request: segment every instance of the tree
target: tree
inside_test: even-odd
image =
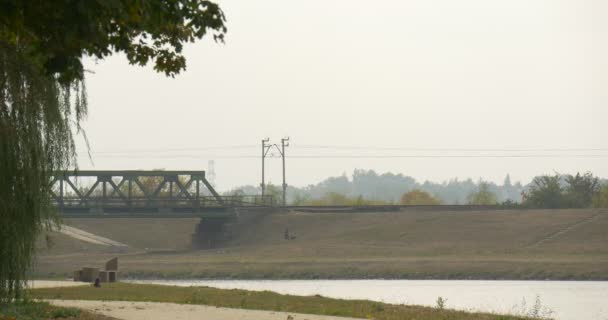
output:
[[[564,206],[564,199],[560,182],[560,174],[556,174],[551,176],[546,175],[535,177],[532,182],[528,192],[523,193],[523,203],[528,206],[540,208],[560,208]]]
[[[524,204],[532,207],[543,208],[586,208],[594,205],[594,200],[600,191],[600,184],[599,179],[595,177],[590,173],[582,174],[578,173],[575,175],[568,175],[564,176],[557,174],[550,176],[543,176],[535,177],[531,184],[529,191],[524,194]]]
[[[181,53],[184,43],[196,41],[210,32],[215,40],[221,41],[226,31],[224,14],[216,4],[201,0],[169,0],[147,1],[135,0],[89,1],[61,0],[36,1],[0,0],[0,303],[20,298],[32,259],[36,237],[52,218],[50,204],[50,181],[53,171],[67,169],[76,165],[73,135],[80,130],[79,122],[86,116],[87,105],[82,58],[87,55],[102,59],[116,52],[123,52],[131,64],[144,65],[153,60],[154,69],[171,77],[185,69],[186,61]]]
[[[592,206],[594,197],[600,192],[600,186],[599,179],[588,172],[583,175],[579,173],[575,175],[568,175],[565,179],[567,184],[568,184],[565,190],[566,205],[570,207],[581,208],[586,208]]]
[[[223,41],[226,30],[224,15],[218,5],[210,1],[198,0],[162,0],[152,1],[130,0],[95,1],[56,0],[40,1],[0,0],[0,40],[8,46],[24,48],[23,54],[39,66],[45,75],[55,77],[64,85],[84,78],[84,70],[81,60],[84,55],[102,59],[116,52],[123,52],[131,64],[144,65],[154,59],[154,69],[172,77],[186,68],[186,61],[182,54],[183,44],[203,38],[210,31],[215,41]]]
[[[476,192],[472,193],[468,196],[468,203],[474,205],[493,205],[497,204],[497,198],[494,193],[490,191],[490,185],[486,182],[480,181],[478,189]]]
[[[604,184],[600,189],[598,193],[595,196],[593,200],[593,206],[597,208],[608,208],[608,184]]]
[[[436,205],[441,204],[440,200],[434,197],[430,193],[417,189],[413,190],[403,194],[399,202],[404,205]]]
[[[266,186],[265,191],[265,196],[267,196],[271,197],[269,205],[277,206],[282,205],[282,188],[269,182]]]

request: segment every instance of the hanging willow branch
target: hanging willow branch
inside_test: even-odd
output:
[[[62,1],[57,0],[31,1],[0,1],[0,303],[19,298],[31,263],[36,236],[51,218],[49,202],[51,193],[49,185],[52,172],[75,166],[75,154],[72,129],[79,130],[79,122],[86,114],[86,98],[82,57],[89,56],[102,59],[118,52],[123,53],[131,64],[145,65],[151,62],[156,70],[172,77],[186,69],[186,60],[182,53],[184,44],[209,36],[222,43],[226,30],[224,14],[218,5],[208,0],[178,0]]]
[[[46,227],[53,217],[50,201],[50,187],[52,172],[75,166],[75,149],[72,128],[72,124],[76,123],[75,129],[79,129],[78,123],[86,114],[86,94],[83,81],[76,80],[71,83],[59,83],[56,77],[46,75],[17,47],[0,42],[0,303],[21,298],[27,274],[30,270],[37,236],[42,229]]]

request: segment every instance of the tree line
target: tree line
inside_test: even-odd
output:
[[[476,182],[471,179],[462,180],[454,179],[441,183],[427,181],[419,182],[411,177],[400,174],[387,173],[379,174],[372,170],[355,170],[350,179],[346,174],[336,177],[330,177],[319,183],[300,188],[289,186],[287,190],[288,205],[363,205],[386,204],[423,205],[454,204],[497,205],[512,207],[543,208],[571,208],[608,207],[608,180],[602,180],[591,173],[541,175],[536,177],[529,183],[525,185],[519,182],[513,183],[508,174],[501,185],[481,180]],[[245,186],[223,193],[226,195],[237,194],[259,194],[259,187]],[[280,198],[281,189],[271,184],[267,187],[267,194]]]

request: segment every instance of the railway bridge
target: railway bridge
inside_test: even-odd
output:
[[[55,206],[62,217],[117,217],[121,216],[136,217],[145,217],[149,216],[162,217],[228,217],[234,213],[234,208],[247,207],[263,207],[272,205],[273,201],[271,196],[248,195],[226,196],[219,195],[205,177],[205,171],[95,171],[85,170],[83,171],[66,171],[56,172],[51,183],[53,200]]]
[[[63,171],[54,173],[51,185],[53,202],[61,217],[68,218],[201,218],[193,235],[193,245],[200,247],[213,247],[215,242],[221,238],[226,226],[237,220],[239,212],[248,211],[265,210],[273,205],[273,198],[269,196],[250,195],[220,196],[205,177],[205,171],[96,171],[84,170],[82,171]]]

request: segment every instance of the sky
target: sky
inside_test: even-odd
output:
[[[83,138],[78,138],[79,169],[110,170],[158,169],[177,170],[206,170],[210,160],[214,160],[217,189],[226,190],[240,185],[261,183],[261,140],[267,137],[276,145],[284,137],[290,137],[290,146],[286,148],[287,183],[298,187],[316,183],[327,177],[351,173],[355,168],[406,174],[417,179],[439,182],[454,178],[501,182],[507,173],[515,181],[527,182],[537,174],[589,172],[608,178],[608,131],[606,127],[608,95],[608,2],[600,0],[379,0],[371,1],[349,0],[267,0],[245,1],[227,0],[219,2],[226,15],[228,31],[224,45],[207,38],[186,47],[187,71],[170,79],[150,68],[129,65],[124,56],[118,54],[100,62],[86,58],[89,116],[83,124],[90,144],[90,159]],[[275,148],[266,160],[266,181],[281,184],[281,161]]]

